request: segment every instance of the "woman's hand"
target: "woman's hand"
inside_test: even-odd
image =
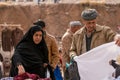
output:
[[[47,65],[49,64],[45,63],[43,64],[44,68],[48,66]]]
[[[18,68],[18,75],[25,73],[25,70],[23,66],[21,65],[19,65]]]

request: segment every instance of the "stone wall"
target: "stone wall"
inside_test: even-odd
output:
[[[22,28],[23,26],[24,32],[33,24],[33,22],[40,18],[41,19],[42,19],[46,22],[47,26],[47,28],[48,32],[55,36],[62,36],[68,27],[69,22],[73,20],[80,20],[82,23],[81,15],[81,11],[86,8],[96,8],[99,13],[98,20],[98,24],[110,26],[112,29],[117,31],[117,26],[120,25],[120,15],[119,17],[120,11],[120,4],[115,4],[117,5],[112,4],[108,4],[94,3],[90,4],[90,3],[67,4],[63,4],[61,3],[59,4],[44,4],[36,5],[32,4],[26,5],[16,5],[0,4],[0,24],[6,23],[9,24],[20,24]],[[1,28],[0,30],[2,30],[2,27],[0,27]]]

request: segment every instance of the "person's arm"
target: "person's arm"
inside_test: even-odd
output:
[[[44,68],[49,64],[48,55],[48,49],[46,49],[44,50],[43,48],[44,52],[44,65],[43,63]],[[47,48],[47,46],[45,47]]]
[[[114,39],[116,34],[117,33],[113,31],[110,27],[104,26],[103,29],[105,36],[105,38],[106,42],[110,42],[114,41]]]
[[[65,70],[66,61],[68,61],[69,57],[69,52],[71,44],[71,38],[68,36],[70,35],[66,36],[63,36],[62,39],[62,59],[63,65],[62,66]]]
[[[120,46],[120,34],[118,34],[115,32],[110,28],[106,26],[104,26],[104,30],[107,43],[108,42],[115,41],[116,43],[114,44],[118,44],[116,45]]]
[[[46,45],[45,40],[43,40],[44,45],[43,43],[42,48],[44,59],[43,58],[44,66],[45,68],[48,63],[49,65],[48,54],[49,54],[47,44]]]
[[[16,68],[17,66],[22,64],[21,61],[21,56],[17,53],[15,53],[12,57],[12,62],[15,64]]]
[[[13,62],[15,67],[13,67],[18,69],[18,75],[26,72],[25,71],[25,70],[21,62],[21,57],[17,51],[15,51],[15,53],[12,58],[12,64]]]
[[[120,65],[117,64],[115,60],[110,60],[109,63],[111,65],[115,68],[119,67]]]
[[[60,58],[59,53],[59,52],[56,40],[54,37],[52,40],[51,49],[52,57],[51,55],[52,59],[51,57],[52,61],[51,59],[52,63],[51,61],[51,66],[55,69],[58,63]]]
[[[74,59],[72,58],[76,56],[76,43],[75,45],[76,41],[75,43],[75,37],[73,35],[73,38],[70,50],[69,55],[71,58],[72,59]]]

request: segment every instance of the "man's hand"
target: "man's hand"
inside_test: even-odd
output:
[[[119,47],[120,45],[120,39],[116,40],[116,41],[115,45],[116,43]]]
[[[74,56],[73,59],[75,59],[79,56]]]
[[[116,35],[114,40],[117,41],[114,43],[118,45],[119,47],[120,45],[120,35],[118,34]]]

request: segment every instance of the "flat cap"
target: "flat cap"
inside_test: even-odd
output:
[[[78,26],[82,26],[81,22],[79,21],[72,21],[69,23],[70,27]]]
[[[97,15],[98,17],[98,11],[97,13],[96,9],[86,9],[82,11],[81,16],[84,20],[91,20],[96,19]]]

